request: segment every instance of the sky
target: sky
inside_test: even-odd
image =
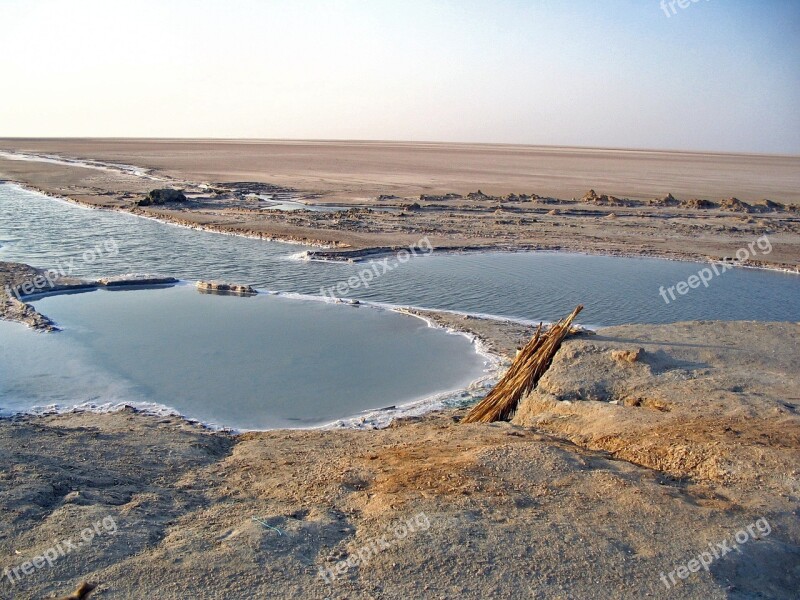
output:
[[[410,140],[800,154],[800,0],[681,0],[687,7],[661,0],[66,0],[0,0],[0,137],[158,137]]]

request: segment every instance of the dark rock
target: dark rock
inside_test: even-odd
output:
[[[186,202],[187,198],[181,190],[171,189],[167,188],[157,189],[150,191],[145,200],[149,200],[150,204],[159,205],[167,203],[180,202]],[[140,201],[140,205],[147,205],[141,203]]]

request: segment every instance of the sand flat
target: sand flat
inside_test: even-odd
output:
[[[800,157],[680,153],[490,145],[354,142],[153,140],[69,140],[0,140],[0,149],[135,166],[158,178],[154,180],[134,174],[129,167],[106,169],[0,158],[0,177],[48,193],[90,205],[121,210],[178,224],[229,233],[358,251],[414,244],[425,234],[437,249],[483,249],[556,250],[700,260],[727,258],[751,241],[768,233],[776,250],[753,266],[769,266],[795,272],[800,258]],[[253,194],[276,192],[312,204],[345,205],[357,209],[351,213],[265,210]],[[157,186],[186,189],[191,202],[143,207],[138,202]],[[470,197],[464,194],[480,190],[489,195]]]
[[[374,197],[380,194],[415,195],[422,193],[470,192],[479,189],[489,194],[532,193],[563,198],[579,197],[592,187],[608,194],[638,198],[661,197],[669,193],[684,197],[725,198],[734,196],[746,201],[767,199],[800,205],[800,156],[704,153],[421,142],[230,140],[84,139],[0,139],[0,150],[61,154],[145,166],[170,175],[200,181],[259,181],[346,198]]]
[[[0,419],[0,448],[7,460],[0,472],[0,548],[10,568],[19,567],[59,540],[79,537],[81,529],[105,518],[115,519],[116,533],[103,532],[87,547],[13,582],[3,579],[0,594],[32,599],[70,591],[84,579],[98,584],[95,598],[272,598],[662,598],[796,598],[800,549],[797,517],[798,480],[797,352],[787,352],[770,361],[772,351],[796,346],[797,324],[708,323],[624,327],[566,341],[558,356],[545,391],[588,389],[610,389],[618,381],[620,399],[632,383],[641,399],[663,397],[667,411],[650,402],[610,404],[611,398],[577,396],[555,408],[535,392],[523,402],[518,424],[460,425],[463,409],[404,420],[383,431],[270,431],[233,435],[205,430],[175,417],[146,416],[128,409],[112,414],[79,413]],[[443,315],[441,319],[479,334],[508,356],[524,333],[519,328]],[[711,545],[731,541],[744,530],[740,550],[713,559],[709,569],[677,580],[675,572]],[[642,363],[615,364],[608,351],[645,346]],[[391,545],[366,554],[363,549],[384,535]],[[349,559],[353,562],[332,579],[328,573]],[[746,528],[758,522],[769,525],[749,536]],[[676,370],[694,373],[691,377],[674,377]],[[762,357],[752,372],[752,355]]]

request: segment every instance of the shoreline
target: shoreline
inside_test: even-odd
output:
[[[407,247],[403,246],[376,246],[360,248],[339,247],[317,240],[300,239],[295,237],[266,236],[184,221],[167,215],[154,216],[123,207],[99,206],[70,197],[54,194],[20,181],[0,179],[0,185],[5,183],[89,210],[103,210],[125,214],[191,230],[292,245],[309,246],[320,250],[309,250],[289,256],[292,260],[308,260],[320,262],[348,262],[355,263],[393,255]],[[526,244],[509,245],[505,244],[491,245],[433,246],[432,254],[462,254],[495,252],[524,253],[544,252],[627,258],[645,258],[702,264],[713,262],[720,263],[724,260],[689,252],[643,250],[636,253],[623,250],[566,247],[562,245]],[[733,267],[756,269],[791,274],[800,274],[800,265],[779,262],[775,263],[748,260],[747,264],[740,264],[734,257]]]
[[[734,586],[742,597],[756,597],[769,581],[770,597],[792,599],[796,591],[800,530],[795,513],[800,505],[800,472],[795,461],[800,443],[800,418],[788,397],[799,397],[798,357],[785,349],[799,332],[795,323],[703,322],[650,327],[629,325],[602,329],[597,336],[567,338],[540,386],[524,399],[512,423],[461,425],[465,409],[454,408],[396,420],[384,429],[273,430],[241,433],[214,431],[172,415],[149,416],[128,408],[105,414],[86,412],[0,418],[0,449],[7,458],[8,475],[0,480],[0,507],[9,520],[0,548],[14,566],[101,517],[113,517],[119,532],[82,550],[87,562],[68,561],[20,580],[12,592],[23,597],[49,597],[84,580],[98,584],[101,595],[136,598],[145,587],[167,600],[189,597],[377,597],[394,599],[431,597],[516,598],[527,589],[554,600],[566,595],[611,600],[627,589],[632,597],[664,596],[659,575],[760,519],[772,528],[717,564],[676,589],[685,598],[726,598]],[[319,575],[413,515],[423,515],[429,526],[331,583]],[[637,363],[618,363],[610,354],[640,346],[645,349]],[[492,340],[513,347],[518,331],[512,327]],[[688,373],[692,377],[658,377],[663,370]],[[777,376],[768,381],[757,374],[767,367]],[[609,397],[593,396],[592,389],[609,389]],[[464,575],[454,580],[437,574],[455,571]],[[398,572],[425,576],[398,579]],[[467,319],[466,326],[486,325]]]
[[[800,582],[800,311],[796,279],[742,271],[707,295],[665,308],[655,288],[691,274],[751,244],[741,267],[800,275],[800,156],[420,143],[0,139],[0,176],[27,182],[0,187],[6,235],[1,253],[57,270],[0,261],[0,314],[43,328],[58,326],[34,308],[63,317],[63,338],[47,338],[0,321],[0,402],[10,413],[0,415],[0,557],[0,598],[122,599],[253,598],[387,600],[571,599],[796,600]],[[585,300],[588,321],[632,323],[572,331],[545,364],[513,372],[514,380],[541,374],[504,422],[464,423],[471,405],[531,339],[539,321],[332,297],[323,285],[378,265],[317,265],[285,261],[369,261],[407,248],[426,239],[438,254],[486,254],[421,263],[370,289],[348,285],[344,294],[555,318]],[[39,198],[39,193],[82,209],[110,210],[188,229],[307,246],[299,248],[196,235],[125,217],[72,211]],[[89,281],[69,278],[81,249],[100,257],[102,237],[130,242],[128,258],[79,266]],[[406,390],[435,388],[459,372],[469,387],[392,405],[383,374]],[[146,400],[154,398],[240,425],[277,424],[277,429],[228,429]],[[263,211],[265,203],[298,193],[329,210]],[[164,269],[189,280],[134,275],[96,278],[104,272]],[[308,426],[320,417],[371,404],[381,406],[332,423]],[[54,155],[41,162],[7,160],[5,151]],[[200,297],[204,287],[227,297],[230,291],[261,294],[262,299]],[[170,290],[102,296],[124,286]],[[255,281],[310,294],[251,288]],[[43,296],[96,293],[49,303]],[[193,290],[194,278],[221,277]],[[184,186],[185,195],[152,189]],[[516,257],[490,253],[546,253]],[[49,405],[13,412],[38,401]]]
[[[331,248],[330,244],[319,241],[306,241],[302,239],[271,237],[261,235],[249,234],[245,232],[224,229],[201,224],[187,222],[164,215],[156,216],[142,213],[139,209],[133,208],[99,205],[86,202],[72,197],[51,193],[37,187],[20,181],[5,179],[0,179],[0,185],[7,184],[16,186],[24,190],[40,194],[54,200],[64,202],[88,210],[95,210],[113,212],[130,215],[136,217],[190,230],[233,236],[285,244],[315,247],[325,250]]]
[[[446,254],[450,255],[492,253],[544,253],[601,256],[612,258],[639,258],[699,264],[706,264],[713,262],[719,264],[726,261],[720,259],[702,258],[690,254],[674,256],[670,254],[635,254],[622,251],[605,251],[588,249],[576,250],[555,246],[537,246],[522,245],[515,247],[504,246],[495,246],[435,247],[432,252],[439,255]],[[362,250],[354,250],[350,256],[347,249],[338,254],[336,250],[330,252],[331,258],[326,257],[326,251],[322,251],[310,257],[295,255],[291,257],[297,260],[307,260],[319,262],[343,262],[358,263],[386,256],[392,256],[406,248],[400,246],[391,248],[366,248],[361,256]],[[749,260],[747,264],[740,264],[734,257],[731,261],[733,268],[752,269],[791,274],[800,274],[800,266],[793,266],[788,263],[772,264]],[[313,250],[305,254],[313,254]]]
[[[158,416],[175,416],[190,424],[196,424],[213,431],[222,431],[237,435],[254,432],[275,431],[346,429],[360,430],[386,428],[397,419],[418,416],[446,408],[448,400],[467,397],[474,399],[491,382],[497,379],[508,357],[491,351],[486,339],[465,329],[446,325],[411,309],[370,302],[364,302],[359,305],[372,310],[393,312],[421,320],[430,328],[439,329],[450,335],[461,335],[469,340],[474,352],[485,359],[483,374],[456,389],[433,392],[421,397],[416,397],[392,407],[368,409],[328,422],[306,427],[265,429],[241,429],[204,421],[182,413],[176,408],[157,403],[123,402],[108,404],[85,403],[71,407],[56,405],[36,406],[23,411],[0,415],[0,419],[15,419],[26,415],[41,416],[90,412],[99,414],[110,413],[131,409],[143,415]],[[190,286],[193,282],[171,278],[134,277],[101,278],[94,281],[84,281],[60,285],[47,291],[21,296],[25,302],[51,296],[87,292],[111,288],[136,289],[150,289],[178,285]],[[60,330],[55,323],[26,303],[37,319],[16,320],[0,314],[6,320],[23,324],[38,332],[56,332]],[[281,296],[309,301],[331,303],[327,298],[261,290],[255,290],[256,294]],[[4,292],[0,289],[0,301]],[[38,272],[30,266],[31,272]],[[205,292],[221,294],[225,292]],[[432,314],[437,311],[424,311]]]
[[[7,272],[0,270],[0,319],[25,325],[36,332],[56,332],[61,331],[50,318],[36,310],[29,302],[50,296],[88,292],[100,289],[142,289],[163,287],[177,284],[181,281],[172,277],[159,277],[148,275],[134,275],[110,277],[102,277],[95,280],[86,280],[67,277],[60,277],[51,282],[48,289],[27,294],[21,292],[18,288],[22,283],[13,281]],[[39,269],[23,263],[12,263],[0,261],[0,265],[10,265],[12,270],[16,268],[24,272],[24,283],[33,286],[33,281],[37,280],[50,281],[45,278],[46,269]],[[9,296],[8,291],[15,287],[15,293]]]

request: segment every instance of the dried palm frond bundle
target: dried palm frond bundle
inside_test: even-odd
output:
[[[84,581],[79,585],[73,593],[67,596],[63,596],[58,600],[82,600],[86,599],[93,590],[97,587],[96,584],[89,583]]]
[[[461,422],[466,423],[489,423],[501,420],[509,420],[514,413],[521,398],[533,389],[549,367],[562,342],[571,331],[572,323],[584,307],[580,304],[569,316],[552,325],[543,333],[541,323],[538,327],[533,337],[519,353],[506,373],[486,397],[473,408]]]

